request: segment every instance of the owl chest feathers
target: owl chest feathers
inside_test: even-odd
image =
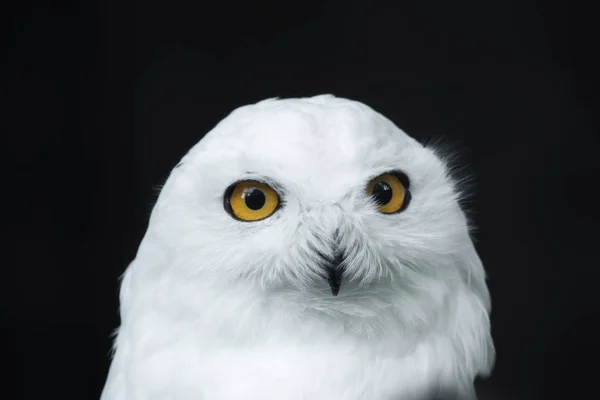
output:
[[[103,400],[166,399],[264,399],[303,399],[392,400],[401,395],[409,396],[422,392],[433,383],[444,381],[464,381],[467,388],[471,380],[470,371],[459,371],[457,349],[461,345],[443,330],[444,321],[421,331],[407,328],[405,318],[392,306],[370,310],[358,303],[341,307],[307,308],[306,303],[267,301],[263,299],[211,297],[207,291],[203,312],[191,318],[191,310],[182,310],[180,305],[174,309],[155,307],[150,312],[135,312],[136,318],[123,325],[118,336],[113,375],[123,377],[129,386],[125,397],[104,397]],[[105,393],[111,393],[109,384]]]

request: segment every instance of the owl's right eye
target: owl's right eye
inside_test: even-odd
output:
[[[384,214],[394,214],[403,211],[409,204],[411,197],[410,191],[408,190],[409,184],[408,178],[405,174],[398,172],[391,172],[379,176],[371,180],[367,187],[367,194],[371,196],[374,201],[377,205],[380,212]]]
[[[280,200],[278,193],[266,183],[250,180],[246,180],[235,183],[226,190],[224,198],[224,206],[226,211],[233,217],[238,220],[250,222],[264,219],[270,216],[279,208]]]

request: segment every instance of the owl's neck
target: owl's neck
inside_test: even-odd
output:
[[[177,282],[178,291],[173,291],[172,282],[154,286],[153,290],[138,291],[141,287],[128,286],[123,313],[123,324],[118,337],[120,359],[127,360],[128,354],[165,354],[171,358],[173,343],[184,349],[178,357],[188,357],[192,360],[202,360],[207,356],[216,352],[227,355],[229,350],[241,349],[262,352],[295,352],[303,355],[307,347],[325,349],[332,354],[349,355],[365,360],[391,359],[404,360],[411,365],[419,359],[428,366],[429,360],[435,359],[435,369],[449,375],[440,377],[452,382],[458,374],[467,382],[478,373],[484,373],[491,367],[493,348],[489,334],[489,320],[480,299],[467,288],[459,288],[443,297],[447,300],[441,304],[433,297],[381,290],[354,297],[348,292],[335,298],[311,298],[312,294],[287,291],[268,292],[256,289],[255,285],[233,284],[229,286],[216,285],[207,280],[202,284]],[[419,314],[422,322],[418,323]]]
[[[439,295],[435,299],[429,294],[408,293],[397,287],[387,286],[359,288],[346,285],[336,298],[326,291],[270,290],[262,290],[249,283],[239,282],[222,285],[207,280],[199,287],[197,282],[182,285],[175,296],[167,285],[164,294],[154,292],[152,302],[155,308],[151,313],[162,320],[161,325],[174,327],[181,331],[191,331],[200,336],[207,337],[206,342],[219,342],[225,345],[251,346],[267,341],[302,342],[307,340],[338,341],[344,338],[358,343],[364,341],[380,343],[389,350],[404,351],[413,347],[416,341],[439,328],[444,316],[448,314],[443,296]]]

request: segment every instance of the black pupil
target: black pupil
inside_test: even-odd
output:
[[[372,195],[375,200],[378,204],[382,206],[390,202],[392,198],[392,189],[386,182],[382,181],[376,184],[373,189]]]
[[[260,190],[255,188],[251,188],[246,191],[244,198],[247,207],[252,210],[258,210],[262,208],[265,204],[266,200],[265,194]]]

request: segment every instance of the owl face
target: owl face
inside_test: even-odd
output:
[[[431,290],[432,285],[450,285],[461,278],[461,257],[470,243],[466,220],[457,203],[457,193],[443,163],[432,150],[424,147],[408,136],[387,119],[363,104],[330,96],[320,96],[311,99],[269,100],[235,110],[190,151],[172,173],[159,198],[151,219],[160,240],[170,248],[168,264],[190,277],[201,276],[205,279],[220,279],[230,282],[251,282],[265,291],[303,292],[320,297],[335,297],[339,299],[363,298],[368,291]]]

